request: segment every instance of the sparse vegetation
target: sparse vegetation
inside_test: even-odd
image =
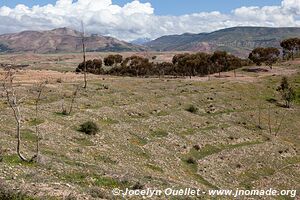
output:
[[[291,87],[288,81],[287,77],[283,77],[281,81],[281,83],[279,87],[277,89],[278,92],[280,93],[281,97],[285,102],[285,106],[286,108],[290,108],[291,102],[295,100],[296,94],[293,88],[294,87]]]
[[[171,63],[172,53],[165,54],[161,51],[153,64],[151,59],[154,52],[146,55],[150,60],[136,58],[129,59],[127,65],[121,66],[129,53],[122,54],[125,59],[116,65],[102,67],[104,76],[89,75],[88,89],[77,93],[72,113],[68,115],[75,88],[82,80],[82,75],[70,72],[62,73],[54,71],[61,70],[61,62],[66,62],[68,72],[75,69],[73,65],[81,61],[81,54],[61,55],[57,65],[57,55],[40,55],[39,59],[52,59],[54,64],[48,64],[52,70],[46,71],[40,63],[33,66],[42,71],[24,69],[16,72],[14,88],[28,98],[22,105],[23,116],[21,134],[24,153],[27,157],[36,150],[36,125],[41,133],[48,131],[41,140],[40,159],[38,163],[22,162],[15,152],[16,134],[12,128],[14,124],[14,117],[5,99],[0,99],[1,116],[0,121],[0,147],[4,150],[0,178],[31,195],[45,199],[80,198],[84,199],[101,198],[108,199],[112,198],[111,192],[113,188],[146,189],[153,185],[158,188],[173,187],[175,183],[189,187],[210,188],[227,187],[254,188],[267,187],[271,184],[277,187],[284,180],[286,187],[292,188],[298,176],[294,169],[299,161],[297,156],[299,124],[299,102],[295,100],[290,110],[280,106],[281,100],[277,98],[275,88],[279,85],[282,76],[288,76],[289,87],[295,86],[296,98],[299,81],[298,59],[283,63],[277,63],[272,71],[251,73],[238,69],[239,77],[234,77],[233,70],[237,68],[227,65],[234,58],[226,53],[224,65],[220,63],[222,79],[218,78],[219,70],[211,59],[212,54],[185,54]],[[37,91],[32,91],[32,85],[45,79],[50,79],[38,103],[38,116],[35,112]],[[87,53],[87,59],[106,58],[110,53]],[[120,76],[137,76],[141,78],[108,76],[117,67],[116,74],[120,72]],[[64,98],[65,116],[61,112],[61,94],[65,94]],[[3,60],[11,58],[11,55],[0,55]],[[91,137],[95,125],[98,135]],[[209,80],[204,75],[215,73]],[[204,66],[205,61],[210,62],[210,67]],[[139,65],[151,66],[150,70]],[[184,62],[193,63],[191,68]],[[58,78],[62,79],[61,83],[55,82]],[[194,76],[192,80],[184,77]],[[17,61],[20,55],[14,55]],[[185,71],[179,66],[186,66]],[[232,180],[230,183],[223,180]]]
[[[99,129],[97,124],[91,121],[88,121],[80,125],[80,129],[79,130],[84,133],[90,135],[96,135],[98,133]]]

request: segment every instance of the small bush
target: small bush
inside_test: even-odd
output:
[[[58,83],[62,83],[63,82],[61,78],[59,78],[55,81]]]
[[[189,113],[194,113],[194,114],[198,112],[198,108],[197,107],[193,105],[189,105],[186,109],[186,111],[191,112]]]
[[[189,164],[196,164],[196,162],[194,158],[190,157],[185,161]]]
[[[280,94],[282,98],[285,102],[285,106],[286,108],[290,108],[291,103],[296,99],[296,94],[293,88],[294,87],[291,87],[289,83],[287,78],[285,77],[283,77],[280,85],[277,89],[277,90]]]
[[[89,135],[95,135],[99,130],[99,129],[96,123],[95,123],[91,121],[88,121],[80,125],[80,129],[79,129],[80,131]]]
[[[143,186],[140,182],[138,182],[136,183],[132,186],[133,191],[134,190],[142,190],[144,188],[144,184]]]
[[[199,145],[194,145],[193,148],[197,151],[199,151],[201,149]]]

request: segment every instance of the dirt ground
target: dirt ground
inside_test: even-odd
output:
[[[6,103],[4,98],[0,98],[0,158],[0,181],[16,191],[21,191],[34,199],[120,199],[120,196],[113,196],[111,192],[113,188],[155,188],[164,189],[169,187],[180,188],[198,188],[205,191],[212,188],[231,189],[294,189],[300,191],[300,163],[300,60],[278,64],[271,70],[256,73],[237,70],[237,77],[231,72],[222,73],[220,79],[216,73],[210,77],[176,78],[169,77],[161,78],[146,78],[99,76],[88,74],[88,87],[86,91],[80,87],[71,115],[63,115],[61,107],[63,100],[66,107],[70,106],[72,95],[77,85],[83,85],[83,75],[73,72],[81,59],[81,54],[43,55],[33,55],[0,55],[0,63],[21,64],[30,64],[29,68],[16,70],[15,86],[19,98],[26,97],[21,105],[22,119],[22,152],[27,156],[33,155],[36,141],[35,126],[39,126],[42,136],[40,147],[42,153],[37,163],[25,163],[19,160],[15,152],[16,142],[15,130],[16,126],[11,110]],[[296,91],[296,99],[290,109],[282,107],[283,102],[276,90],[283,76],[287,76]],[[36,96],[35,88],[36,82],[49,80],[43,93],[37,119],[35,119],[34,100]],[[99,132],[94,137],[78,131],[81,124],[87,121],[93,121],[99,126]],[[250,199],[298,199],[286,196],[281,197],[268,198],[254,197]],[[167,60],[171,58],[171,54],[158,54],[158,60]],[[227,197],[212,197],[204,195],[197,199],[229,199]],[[90,53],[87,58],[102,57],[106,54]],[[158,197],[155,199],[168,199],[165,197]],[[196,199],[186,197],[177,199]],[[0,71],[2,78],[4,72]],[[133,197],[129,199],[142,199]]]

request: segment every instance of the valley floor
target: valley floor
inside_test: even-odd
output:
[[[254,73],[237,70],[237,78],[233,77],[233,72],[222,73],[222,78],[213,75],[209,81],[207,77],[201,77],[174,79],[116,77],[88,75],[89,79],[87,90],[81,89],[76,99],[74,111],[69,116],[61,115],[62,97],[65,97],[65,106],[70,104],[72,94],[77,85],[82,85],[82,75],[70,72],[80,58],[76,56],[66,60],[59,59],[53,55],[44,59],[53,59],[44,64],[40,61],[31,61],[29,69],[17,70],[15,79],[18,95],[26,96],[21,109],[23,116],[22,136],[23,140],[22,151],[27,155],[33,155],[35,146],[35,125],[38,124],[42,134],[41,148],[41,156],[38,163],[29,164],[20,161],[15,152],[16,145],[15,126],[13,115],[4,98],[0,99],[0,146],[2,161],[0,165],[0,182],[16,191],[20,190],[35,199],[62,199],[67,197],[71,199],[121,199],[113,196],[111,192],[113,188],[134,188],[138,187],[163,189],[171,187],[182,188],[197,188],[204,190],[215,188],[228,189],[244,188],[249,189],[297,189],[299,194],[300,180],[300,61],[284,63],[274,67],[273,71]],[[292,107],[288,109],[280,106],[283,102],[276,90],[283,75],[287,77],[296,90],[297,98]],[[34,120],[34,100],[35,94],[32,89],[36,82],[49,80],[43,93],[38,120]],[[98,124],[100,131],[96,136],[86,135],[78,131],[80,124],[90,120]],[[10,62],[14,59],[18,61],[20,54],[16,57],[0,56],[0,62]],[[203,199],[228,199],[228,197],[219,197],[215,198],[203,195]],[[294,199],[286,197],[274,197],[274,199]],[[261,128],[258,128],[259,114],[261,119]]]

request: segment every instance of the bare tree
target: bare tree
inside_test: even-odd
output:
[[[271,119],[271,108],[269,104],[268,109],[268,123],[269,133],[272,134],[272,130]]]
[[[64,93],[64,96],[62,98],[62,114],[65,115],[70,115],[72,113],[74,106],[75,101],[79,90],[79,86],[77,85],[73,93],[72,94],[71,101],[68,111],[67,108],[65,106],[65,102],[64,100],[66,95]]]
[[[21,152],[21,131],[22,117],[20,107],[20,103],[22,102],[23,98],[18,98],[13,84],[14,74],[12,70],[8,69],[7,73],[5,74],[4,79],[2,84],[7,102],[11,109],[12,109],[15,120],[17,125],[16,129],[17,137],[17,153],[19,157],[22,161],[31,162],[37,157],[36,153],[31,159],[27,159]]]
[[[87,86],[87,73],[86,58],[86,54],[85,39],[85,33],[83,21],[81,21],[82,31],[82,46],[83,56],[84,72],[84,87],[86,90]]]
[[[77,96],[79,88],[79,86],[76,86],[76,88],[72,95],[72,97],[69,111],[68,115],[70,115],[72,113],[74,104],[75,102],[75,100]]]
[[[261,120],[261,111],[262,109],[260,104],[258,108],[259,109],[258,118],[258,123],[257,128],[262,129]]]
[[[40,133],[38,125],[38,120],[39,106],[40,100],[41,102],[42,93],[45,87],[46,87],[47,81],[43,82],[42,82],[38,84],[36,88],[37,90],[37,96],[35,100],[35,129],[37,137],[36,146],[36,156],[39,156],[39,147],[41,136],[40,138]]]

